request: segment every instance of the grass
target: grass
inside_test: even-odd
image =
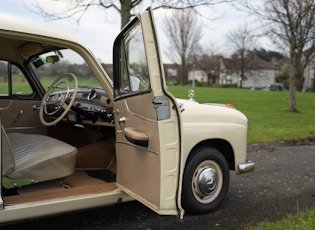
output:
[[[229,89],[217,88],[195,87],[195,100],[201,103],[229,103],[234,105],[237,109],[241,111],[247,116],[249,121],[248,140],[248,144],[257,143],[264,143],[278,141],[284,141],[295,140],[305,138],[315,137],[315,124],[314,120],[315,112],[315,93],[297,93],[296,95],[298,108],[300,112],[296,113],[289,112],[289,93],[287,92],[254,91],[246,89]],[[169,91],[179,98],[188,98],[188,91],[192,87],[182,87],[170,86]]]
[[[292,140],[311,137],[315,137],[315,93],[296,93],[297,105],[300,112],[296,113],[289,112],[289,92],[283,92],[252,91],[245,89],[200,88],[195,87],[195,100],[201,103],[229,103],[234,105],[237,109],[241,111],[249,118],[248,144]],[[309,230],[314,229],[315,223],[315,208],[310,211],[291,216],[275,223],[265,222],[257,226],[246,228],[246,230]],[[192,87],[182,87],[170,86],[169,89],[177,98],[188,98],[188,91]]]
[[[13,80],[12,81],[12,91],[14,95],[16,93],[24,95],[32,94],[33,92],[32,88],[26,80],[24,76],[25,75],[20,75],[14,74],[16,75],[12,75]],[[92,76],[76,76],[78,81],[78,85],[81,86],[91,86],[100,87],[100,85],[96,78]],[[41,83],[45,89],[48,89],[51,84],[60,76],[58,75],[53,75],[51,76],[45,76],[40,78]],[[7,81],[3,81],[0,75],[0,95],[8,95],[9,90],[8,89],[8,83]],[[66,80],[70,87],[73,88],[74,84],[73,78],[69,77],[62,80],[64,81]]]
[[[313,230],[315,227],[315,209],[312,210],[307,212],[304,212],[297,215],[293,215],[281,220],[274,223],[266,222],[259,224],[259,226],[253,226],[245,229],[248,230]]]

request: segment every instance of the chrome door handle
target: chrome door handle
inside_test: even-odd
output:
[[[117,133],[123,133],[123,126],[125,125],[126,119],[125,117],[121,117],[120,119],[119,117],[119,122],[120,130],[117,130]]]
[[[33,105],[32,108],[34,110],[39,110],[40,108],[41,107],[37,105]]]

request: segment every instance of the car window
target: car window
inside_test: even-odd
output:
[[[144,44],[141,26],[140,23],[134,28],[124,37],[123,42],[120,46],[120,55],[121,59],[120,68],[120,94],[127,94],[131,92],[142,92],[150,88],[150,84],[149,75]]]
[[[60,50],[56,50],[45,53],[33,58],[31,61],[31,67],[37,76],[45,90],[60,76],[67,73],[73,73],[77,77],[78,81],[78,86],[81,88],[101,88],[100,84],[83,58],[79,54],[74,51],[70,49],[62,49]]]
[[[1,96],[22,95],[29,95],[33,94],[33,90],[22,71],[21,72],[20,68],[13,64],[7,61],[1,60],[0,61],[0,94]]]

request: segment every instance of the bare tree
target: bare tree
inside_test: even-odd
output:
[[[293,112],[298,112],[295,95],[296,89],[300,90],[304,81],[303,74],[304,70],[309,62],[311,57],[315,50],[315,0],[266,0],[259,4],[255,1],[246,0],[242,0],[243,4],[246,8],[250,12],[261,18],[264,22],[268,22],[262,27],[267,30],[266,34],[270,36],[274,42],[282,46],[288,51],[289,61],[289,80],[290,102],[290,110]]]
[[[245,76],[246,71],[250,68],[250,59],[249,57],[250,51],[254,46],[255,43],[254,38],[252,32],[247,25],[248,24],[245,24],[234,30],[230,31],[227,35],[227,39],[236,52],[232,55],[233,65],[234,63],[234,68],[239,71],[240,75],[240,88],[242,88],[243,84],[243,83],[246,79],[246,74]]]
[[[198,22],[198,19],[195,13],[190,9],[184,9],[186,10],[173,11],[173,15],[164,19],[164,27],[166,35],[169,40],[168,50],[165,51],[169,58],[180,65],[179,76],[179,81],[180,85],[184,85],[184,84],[188,79],[188,64],[192,62],[195,50],[199,47],[199,42],[202,36],[201,31],[201,26]]]
[[[121,28],[128,23],[135,14],[139,13],[140,5],[146,1],[142,0],[46,0],[45,2],[47,6],[47,1],[51,2],[51,4],[57,3],[61,3],[65,6],[63,9],[57,12],[47,8],[43,5],[43,1],[37,0],[35,6],[34,4],[35,10],[34,11],[49,20],[56,20],[68,18],[73,18],[79,23],[84,14],[88,11],[94,8],[103,8],[105,11],[109,9],[114,9],[120,14],[121,18]],[[162,8],[183,10],[184,9],[192,9],[197,12],[196,8],[202,6],[212,6],[221,3],[234,1],[232,0],[175,0],[171,1],[167,0],[149,0],[145,2],[152,5],[154,9]]]
[[[213,46],[203,48],[198,52],[195,54],[195,58],[196,66],[199,68],[207,74],[207,83],[208,85],[216,83],[219,77],[220,69],[220,58],[222,57]]]

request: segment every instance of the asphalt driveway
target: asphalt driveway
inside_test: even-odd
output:
[[[311,146],[302,146],[273,148],[268,150],[256,151],[249,153],[249,158],[256,162],[256,168],[254,172],[238,176],[231,172],[231,178],[230,189],[226,200],[217,212],[198,216],[185,215],[183,222],[172,216],[160,216],[137,202],[131,202],[100,209],[87,211],[38,220],[7,226],[4,229],[59,229],[147,229],[145,230],[155,229],[242,229],[247,226],[254,225],[265,220],[272,221],[278,220],[286,216],[315,207],[315,145]]]

